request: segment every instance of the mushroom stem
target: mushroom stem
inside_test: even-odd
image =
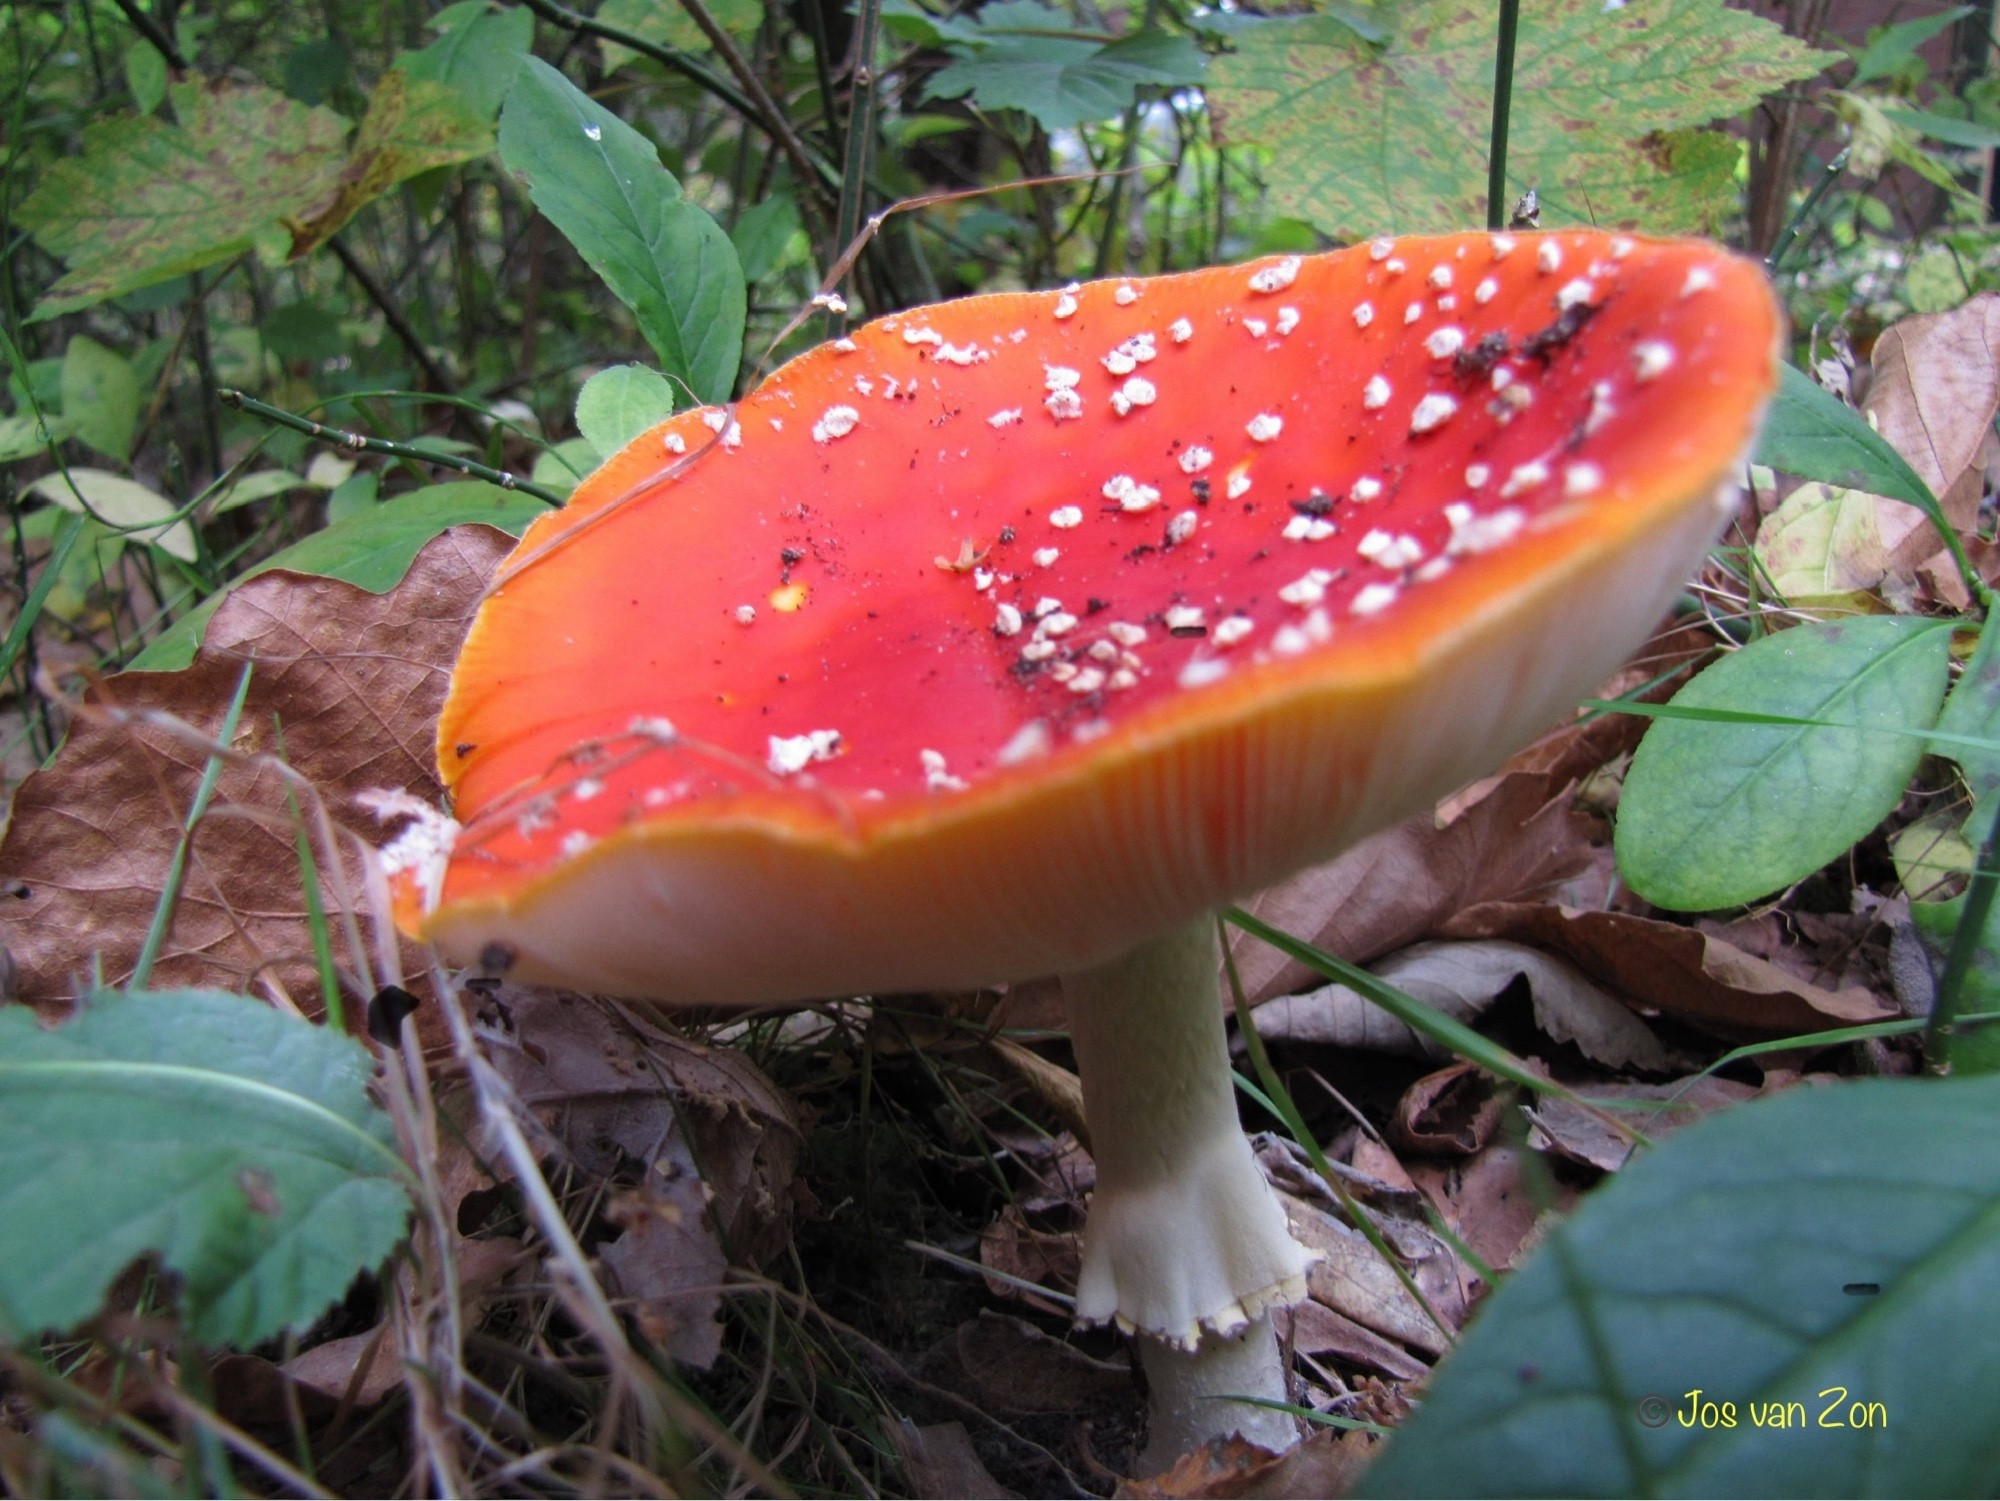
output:
[[[1263,1177],[1239,1123],[1217,982],[1219,955],[1213,922],[1205,918],[1099,967],[1064,977],[1063,985],[1098,1170],[1085,1233],[1076,1312],[1085,1323],[1112,1320],[1137,1337],[1153,1395],[1149,1460],[1170,1459],[1210,1439],[1240,1431],[1264,1446],[1283,1449],[1297,1437],[1291,1418],[1269,1409],[1215,1399],[1234,1395],[1284,1402],[1287,1388],[1268,1311],[1303,1299],[1310,1253],[1291,1237],[1282,1208]]]

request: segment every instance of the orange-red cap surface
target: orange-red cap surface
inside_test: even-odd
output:
[[[1774,379],[1778,315],[1759,271],[1709,244],[1567,233],[1413,238],[1172,276],[972,299],[889,316],[790,362],[735,406],[681,414],[637,440],[527,533],[476,620],[439,727],[439,759],[462,826],[425,915],[415,865],[399,876],[405,916],[461,960],[501,943],[521,976],[702,1004],[976,984],[1092,964],[1347,844],[1483,770],[1541,729],[1642,639],[1722,523],[1714,497],[1748,444]]]

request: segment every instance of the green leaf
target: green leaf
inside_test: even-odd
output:
[[[704,53],[710,49],[709,40],[678,0],[606,0],[595,13],[595,19],[604,24],[687,53]],[[764,14],[761,0],[712,0],[707,9],[724,30],[739,38],[751,37],[763,23]],[[612,72],[641,55],[618,43],[607,40],[600,42],[605,71]]]
[[[617,453],[639,435],[671,415],[674,408],[674,390],[657,372],[637,364],[613,366],[592,376],[579,391],[574,409],[578,429],[597,454],[608,457]]]
[[[1875,79],[1889,76],[1914,59],[1921,46],[1949,26],[1975,12],[1972,6],[1960,6],[1938,13],[1875,29],[1866,47],[1856,61],[1856,68],[1847,85],[1851,88]]]
[[[63,417],[75,436],[99,452],[122,463],[127,458],[138,420],[141,395],[136,376],[128,360],[85,335],[72,336],[64,353],[61,375]]]
[[[30,491],[66,510],[87,515],[142,542],[154,544],[181,561],[193,562],[198,555],[196,539],[186,519],[172,520],[179,508],[162,496],[136,481],[99,469],[71,465],[65,470],[43,476],[28,485]]]
[[[746,309],[743,274],[728,236],[706,212],[684,200],[677,181],[663,168],[653,145],[626,123],[591,100],[548,64],[529,57],[503,105],[499,131],[500,156],[509,170],[526,179],[534,202],[622,301],[632,309],[665,374],[705,402],[727,400],[738,374]]]
[[[402,1235],[411,1206],[388,1118],[367,1096],[372,1060],[356,1042],[245,997],[210,991],[96,994],[65,1024],[48,1030],[28,1007],[0,1009],[0,1113],[9,1123],[0,1140],[0,1324],[13,1339],[71,1327],[95,1312],[118,1274],[141,1255],[154,1254],[180,1282],[180,1307],[196,1340],[246,1346],[311,1324],[360,1271],[380,1265]]]
[[[462,0],[433,16],[431,26],[441,34],[423,49],[399,55],[396,66],[412,80],[440,83],[457,91],[473,116],[484,125],[493,122],[533,42],[533,15],[526,7],[494,11],[482,0]]]
[[[2000,1079],[1870,1081],[1794,1091],[1732,1109],[1688,1128],[1627,1166],[1546,1237],[1541,1249],[1501,1286],[1433,1379],[1426,1400],[1362,1479],[1360,1495],[1991,1496],[2000,1479],[2000,1304],[1991,1295],[2000,1273]],[[1693,1402],[1716,1402],[1716,1427],[1680,1421]],[[1734,1427],[1721,1426],[1721,1402],[1734,1403]],[[1771,1403],[1789,1423],[1770,1427]]]
[[[755,284],[776,269],[803,228],[796,202],[789,192],[774,191],[740,214],[731,235],[746,281]],[[949,128],[958,128],[963,122],[947,121]],[[924,120],[936,120],[935,116],[925,116]]]
[[[231,588],[275,568],[335,578],[383,594],[399,584],[425,542],[458,524],[485,523],[518,536],[530,520],[548,508],[532,498],[479,481],[457,481],[428,487],[393,498],[310,535],[252,567],[178,621],[127,664],[130,670],[174,671],[191,664],[207,622]]]
[[[1547,0],[1520,9],[1508,159],[1508,196],[1537,186],[1546,221],[1636,225],[1658,232],[1706,228],[1733,207],[1734,148],[1726,141],[1693,139],[1698,128],[1751,107],[1763,94],[1836,61],[1721,0],[1638,0],[1614,9],[1597,0]],[[1210,69],[1209,98],[1230,140],[1270,147],[1268,178],[1276,211],[1307,219],[1329,235],[1352,240],[1379,233],[1444,231],[1484,221],[1497,0],[1415,0],[1394,10],[1395,34],[1382,48],[1364,44],[1338,16],[1301,16],[1250,30]]]
[[[930,80],[929,96],[955,99],[969,94],[980,109],[1014,108],[1030,115],[1051,131],[1116,116],[1132,104],[1140,87],[1187,85],[1201,81],[1207,60],[1190,39],[1157,30],[1142,31],[1109,43],[1076,37],[1070,17],[1031,0],[1003,0],[982,10],[975,34],[948,39],[958,59]]]
[[[493,147],[492,132],[455,88],[441,81],[414,79],[398,68],[383,75],[375,87],[350,155],[330,196],[304,216],[286,221],[292,233],[291,258],[296,259],[310,253],[337,232],[358,210],[396,184],[423,172],[479,156]]]
[[[135,40],[126,50],[123,61],[125,75],[138,115],[151,115],[164,100],[168,81],[167,66],[159,51],[149,41]]]
[[[1954,146],[1973,149],[1988,149],[2000,146],[2000,130],[1972,121],[1901,108],[1884,108],[1880,111],[1886,118],[1919,134]]]
[[[1617,866],[1631,887],[1650,902],[1676,910],[1707,910],[1747,902],[1789,885],[1842,854],[1895,809],[1926,747],[1922,738],[1853,728],[1662,719],[1650,728],[1634,756],[1621,794],[1616,833]],[[1714,709],[1829,721],[1834,725],[1928,730],[1936,719],[1948,678],[1949,630],[1941,622],[1905,617],[1867,617],[1799,627],[1760,639],[1705,669],[1672,699],[1669,709]]]
[[[1956,736],[2000,741],[2000,610],[1991,610],[1983,626],[1975,650],[1946,701],[1937,723],[1937,730]],[[1962,744],[1939,744],[1932,747],[1934,753],[1958,762],[1973,798],[1973,811],[1965,826],[1967,839],[1975,846],[1983,841],[2000,807],[2000,752],[1986,751]]]
[[[1858,414],[1794,366],[1781,366],[1779,388],[1767,412],[1754,461],[1807,479],[1899,499],[1922,508],[1941,527],[1947,527],[1934,495],[1901,455]]]
[[[538,455],[530,476],[533,483],[568,496],[579,482],[601,465],[603,459],[589,439],[579,437],[555,444]]]
[[[67,418],[59,415],[45,415],[44,421],[39,422],[31,411],[0,419],[0,464],[42,453],[49,442],[59,441],[72,435],[73,426]]]
[[[227,260],[250,249],[259,233],[324,201],[335,191],[345,157],[346,121],[328,109],[305,107],[264,86],[226,82],[175,90],[181,127],[150,117],[119,117],[93,124],[83,131],[84,154],[54,162],[18,214],[47,252],[65,259],[70,269],[46,293],[33,314],[38,319],[56,316]]]

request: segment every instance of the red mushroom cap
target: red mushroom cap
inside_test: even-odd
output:
[[[504,953],[522,976],[708,1004],[974,984],[1080,968],[1325,856],[1478,773],[1543,728],[1641,641],[1722,524],[1715,496],[1748,446],[1774,380],[1779,318],[1759,270],[1709,244],[1567,233],[1413,238],[1178,275],[978,298],[888,316],[788,363],[735,406],[680,414],[633,443],[525,535],[471,629],[439,728],[439,760],[463,825],[443,871],[402,853],[405,919],[456,957]]]

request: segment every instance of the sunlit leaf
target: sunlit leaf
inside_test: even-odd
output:
[[[154,543],[175,557],[191,562],[198,556],[193,530],[185,520],[170,520],[178,509],[172,502],[142,484],[107,471],[81,466],[69,466],[66,470],[40,477],[27,488],[64,509],[87,515],[116,529],[124,530],[135,540]]]
[[[982,109],[1016,108],[1036,118],[1046,130],[1065,129],[1086,121],[1112,118],[1131,105],[1140,87],[1186,85],[1201,80],[1207,58],[1187,38],[1151,29],[1109,43],[1075,36],[1075,25],[1068,16],[1031,0],[1004,0],[981,11],[976,27],[962,27],[944,40],[958,59],[931,79],[928,92],[935,98],[967,97]]]
[[[1508,153],[1508,195],[1537,186],[1546,222],[1636,225],[1654,231],[1708,228],[1732,203],[1735,147],[1725,139],[1684,134],[1752,106],[1763,94],[1832,63],[1768,22],[1715,0],[1641,0],[1611,8],[1600,0],[1553,0],[1521,7]],[[1381,48],[1367,45],[1337,16],[1302,16],[1249,31],[1211,69],[1208,94],[1230,139],[1271,148],[1268,176],[1276,206],[1342,238],[1460,228],[1485,219],[1497,0],[1419,0],[1393,9],[1395,33]]]
[[[612,366],[593,375],[579,391],[574,412],[579,430],[598,454],[608,456],[618,452],[639,435],[671,415],[675,406],[673,388],[656,372],[638,364]]]

